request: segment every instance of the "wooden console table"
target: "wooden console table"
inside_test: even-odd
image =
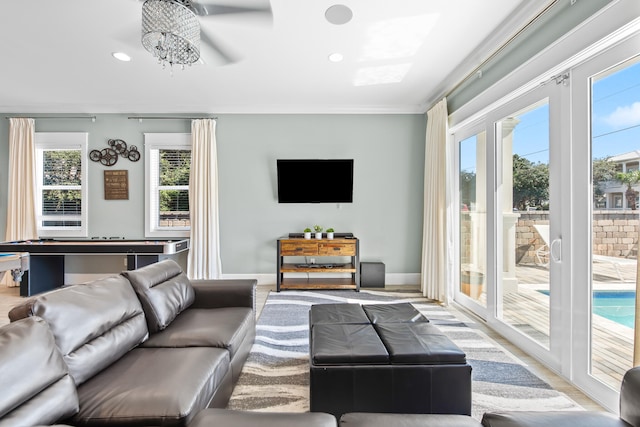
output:
[[[360,290],[359,240],[354,238],[316,239],[292,238],[277,239],[277,291],[297,289],[352,289],[358,291]],[[285,263],[285,257],[301,257],[312,258],[335,257],[350,257],[350,263],[325,263],[319,262],[315,264],[299,263]],[[348,273],[352,277],[330,277],[329,273],[333,274],[338,273]],[[304,273],[308,277],[302,277],[298,274],[294,277],[284,277],[285,273]],[[315,274],[322,277],[310,277]]]

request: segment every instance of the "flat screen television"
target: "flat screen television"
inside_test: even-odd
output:
[[[353,203],[353,173],[354,163],[353,159],[277,159],[277,168],[278,203]]]

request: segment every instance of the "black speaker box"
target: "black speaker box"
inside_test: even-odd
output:
[[[366,288],[385,288],[385,267],[384,263],[380,262],[360,262],[360,286]]]

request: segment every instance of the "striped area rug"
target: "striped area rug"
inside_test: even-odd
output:
[[[410,302],[464,351],[472,368],[473,391],[472,400],[472,415],[479,420],[484,412],[500,410],[581,410],[582,408],[562,393],[555,390],[525,367],[517,358],[498,347],[491,341],[457,318],[444,308],[422,297],[420,293],[411,292],[362,290],[358,293],[351,291],[287,291],[270,293],[257,324],[257,337],[229,403],[228,408],[240,410],[305,412],[309,410],[308,314],[311,304],[334,303],[353,303],[368,304]]]

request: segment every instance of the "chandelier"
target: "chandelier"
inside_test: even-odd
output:
[[[178,64],[184,68],[185,63],[190,65],[198,60],[200,56],[200,28],[198,20],[194,12],[190,8],[191,0],[145,0],[142,9],[142,43],[146,50],[152,53],[163,66]]]

